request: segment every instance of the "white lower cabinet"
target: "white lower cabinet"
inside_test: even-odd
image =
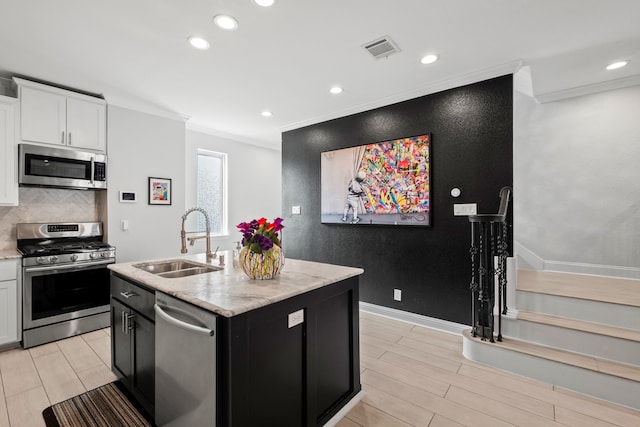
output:
[[[7,344],[18,342],[20,340],[19,323],[19,316],[20,312],[19,308],[18,287],[18,260],[13,259],[7,260],[0,260],[0,346]]]

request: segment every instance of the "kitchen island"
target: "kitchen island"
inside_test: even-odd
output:
[[[289,259],[282,271],[274,280],[250,280],[233,261],[230,253],[222,253],[226,261],[219,271],[174,278],[163,277],[141,268],[159,261],[112,264],[108,267],[112,270],[112,368],[149,412],[158,414],[164,410],[165,402],[160,403],[153,390],[166,381],[155,382],[164,371],[155,367],[156,355],[149,352],[153,348],[167,348],[156,344],[166,341],[159,328],[155,328],[156,317],[150,302],[168,295],[215,315],[215,366],[192,366],[187,350],[181,360],[185,368],[214,374],[215,416],[209,425],[234,426],[276,425],[281,426],[322,426],[360,393],[358,323],[358,276],[363,273],[362,269]],[[205,258],[203,254],[176,258],[205,264]],[[190,391],[175,387],[176,394],[186,395]],[[211,265],[219,267],[219,257]]]

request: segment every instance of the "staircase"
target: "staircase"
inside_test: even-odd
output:
[[[479,337],[474,338],[471,331],[463,332],[463,353],[467,358],[636,409],[640,409],[640,281],[563,273],[526,270],[519,270],[517,276],[516,301],[511,305],[516,306],[518,311],[502,316],[502,328],[503,340],[492,343]]]

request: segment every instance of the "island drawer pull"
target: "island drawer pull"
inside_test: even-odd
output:
[[[191,331],[197,333],[205,335],[214,336],[214,330],[194,325],[175,318],[171,316],[162,309],[158,304],[154,304],[154,309],[157,315],[163,319],[167,322],[177,327]]]
[[[139,295],[132,291],[124,291],[119,294],[125,298],[129,299],[131,297],[137,296]]]

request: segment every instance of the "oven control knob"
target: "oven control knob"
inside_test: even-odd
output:
[[[56,263],[58,260],[58,256],[54,255],[49,257],[49,261],[52,263]]]
[[[103,251],[102,253],[101,251],[101,256],[102,258],[106,258],[108,254],[108,252]]]
[[[47,263],[47,261],[45,257],[39,256],[41,257],[37,257],[36,261],[38,264],[42,264]]]
[[[89,255],[91,259],[93,259],[97,257],[97,253],[95,252],[91,252]]]
[[[77,254],[73,254],[70,256],[70,260],[74,262],[78,260],[78,256]]]

